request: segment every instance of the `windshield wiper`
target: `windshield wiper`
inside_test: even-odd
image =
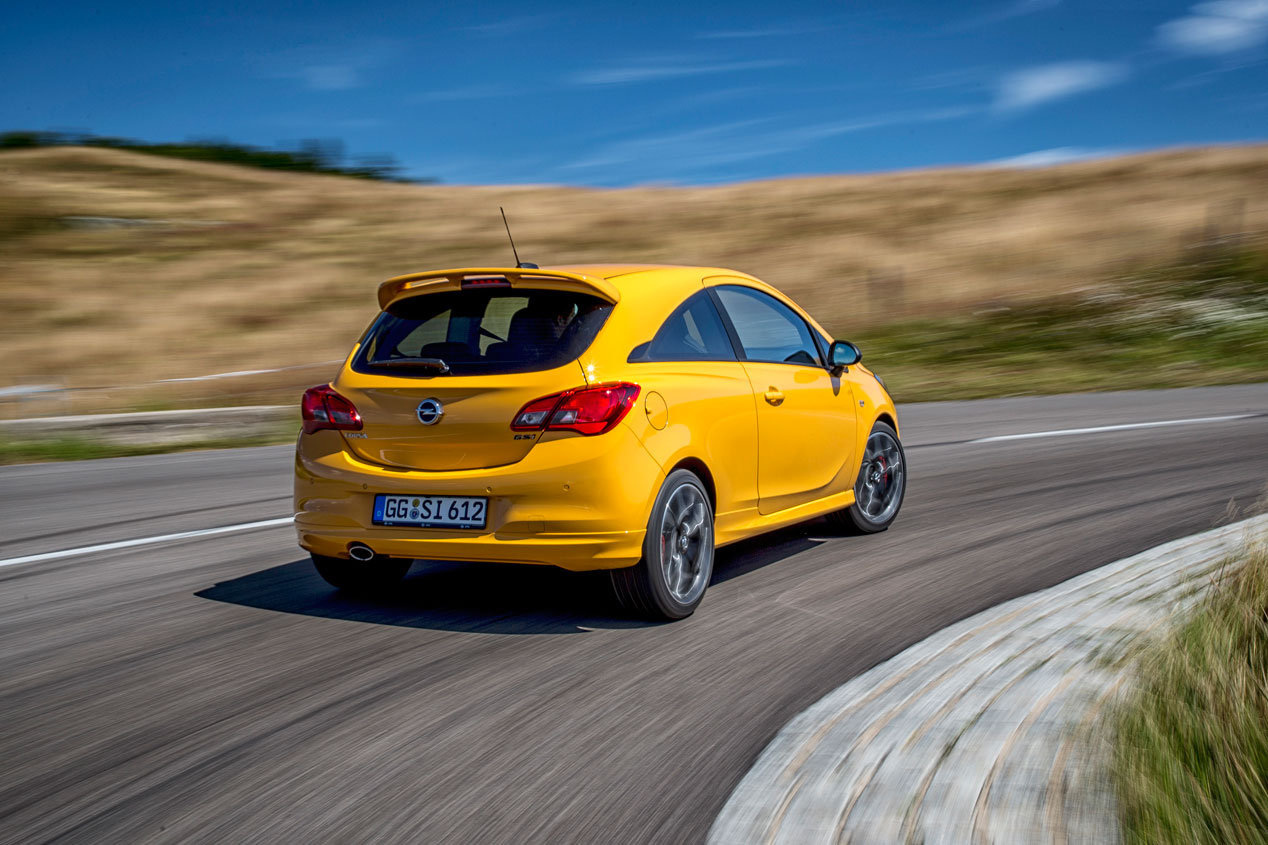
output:
[[[440,374],[446,374],[450,372],[450,368],[446,362],[439,358],[397,358],[399,359],[375,360],[370,361],[372,366],[390,368],[425,369],[434,371]]]

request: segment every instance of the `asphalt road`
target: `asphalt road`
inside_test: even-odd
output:
[[[1166,392],[1088,395],[911,406],[899,410],[910,471],[909,498],[894,529],[868,538],[834,537],[820,521],[722,550],[711,590],[694,618],[653,626],[619,616],[601,579],[542,568],[420,563],[391,602],[342,599],[315,576],[286,526],[6,565],[15,557],[289,515],[290,450],[273,448],[7,468],[0,477],[0,841],[413,841],[686,842],[702,840],[726,797],[770,738],[792,715],[851,677],[968,614],[1221,521],[1230,503],[1251,505],[1268,478],[1268,385]],[[1246,413],[1252,418],[981,443],[977,437]]]

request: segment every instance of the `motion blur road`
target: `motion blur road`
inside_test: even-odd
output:
[[[319,581],[286,525],[60,557],[42,553],[289,516],[290,449],[284,447],[6,468],[0,480],[0,841],[86,841],[700,841],[736,782],[783,723],[832,688],[948,624],[974,612],[1221,521],[1231,500],[1245,507],[1259,497],[1268,478],[1268,385],[915,405],[899,409],[910,472],[908,500],[893,530],[867,539],[835,536],[819,521],[722,550],[711,590],[694,618],[653,626],[619,616],[603,579],[544,568],[419,563],[396,597],[381,604],[342,598]],[[1241,414],[1247,418],[980,442],[989,436]]]

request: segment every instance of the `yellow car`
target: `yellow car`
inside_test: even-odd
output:
[[[294,501],[299,542],[329,584],[350,591],[382,590],[402,579],[415,559],[551,564],[573,571],[607,569],[621,604],[641,615],[677,620],[694,612],[710,582],[716,547],[822,515],[849,530],[870,533],[887,529],[902,505],[906,473],[894,404],[881,381],[861,364],[857,347],[831,338],[812,318],[776,289],[745,273],[715,268],[639,265],[534,267],[435,270],[392,278],[378,288],[380,311],[332,383],[312,388],[303,397],[303,432],[298,436]]]

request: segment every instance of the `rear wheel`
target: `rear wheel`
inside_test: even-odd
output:
[[[633,567],[609,570],[616,597],[627,610],[650,618],[674,620],[689,616],[699,605],[711,579],[714,555],[713,513],[706,490],[698,477],[688,470],[676,470],[669,475],[659,492],[650,517],[641,561]]]
[[[869,534],[886,530],[897,516],[905,494],[906,471],[905,454],[895,431],[888,423],[877,421],[869,435],[858,478],[854,487],[856,502],[849,507],[828,515],[829,522],[852,533]]]
[[[330,585],[342,591],[357,594],[371,594],[383,592],[400,583],[411,567],[413,560],[377,557],[368,561],[360,561],[315,555],[311,558],[319,575]]]

